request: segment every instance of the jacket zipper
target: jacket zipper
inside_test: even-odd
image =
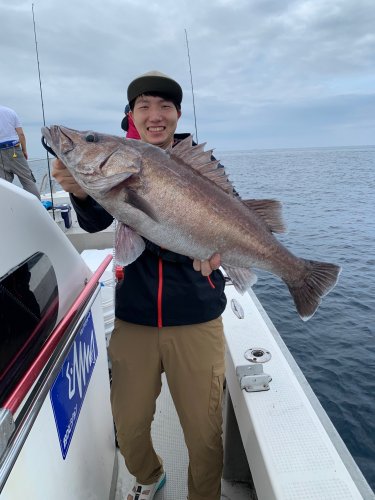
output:
[[[158,328],[162,328],[163,324],[162,323],[162,301],[163,279],[163,262],[161,258],[159,256],[158,269],[158,284],[157,305],[157,320]]]
[[[207,281],[208,279],[209,285],[212,286],[210,287],[214,289],[216,288],[210,277],[211,276],[207,276]]]

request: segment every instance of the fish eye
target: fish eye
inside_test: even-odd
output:
[[[94,132],[88,132],[85,138],[86,142],[98,142],[98,137],[96,133]]]

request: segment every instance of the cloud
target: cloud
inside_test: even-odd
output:
[[[128,83],[136,76],[152,69],[158,69],[176,78],[184,89],[183,115],[178,130],[195,131],[185,29],[188,34],[199,137],[217,149],[292,147],[373,143],[375,120],[373,110],[375,82],[375,11],[372,0],[304,0],[231,0],[183,1],[109,0],[105,2],[82,0],[61,3],[54,0],[36,0],[34,7],[46,123],[63,123],[73,128],[89,128],[119,134]],[[40,130],[42,117],[31,5],[23,0],[7,2],[0,0],[2,27],[0,33],[2,73],[0,84],[1,103],[14,108],[20,116],[28,139],[30,156],[41,155]]]

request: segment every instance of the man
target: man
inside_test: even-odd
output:
[[[11,109],[0,105],[0,177],[12,183],[15,175],[18,177],[23,188],[33,194],[40,199],[40,194],[34,177],[30,169],[27,161],[28,157],[26,145],[26,140],[18,115]]]
[[[219,269],[220,259],[217,254],[208,261],[200,262],[164,249],[146,240],[146,249],[137,260],[125,268],[124,278],[116,287],[115,327],[109,345],[109,354],[112,366],[111,402],[119,446],[129,471],[135,476],[135,483],[126,496],[126,500],[150,500],[166,481],[162,461],[153,448],[150,433],[157,398],[161,389],[161,373],[165,372],[169,387],[183,430],[189,454],[188,487],[190,500],[219,500],[222,468],[222,411],[221,407],[224,376],[224,341],[221,314],[225,308],[224,279]],[[181,114],[182,89],[178,83],[162,73],[151,72],[134,79],[128,87],[130,114],[143,141],[165,149],[170,147],[189,134],[174,134]],[[93,200],[84,193],[58,159],[54,165],[54,177],[64,188],[72,193],[72,199],[81,227],[92,232],[104,229],[112,222],[112,217]]]

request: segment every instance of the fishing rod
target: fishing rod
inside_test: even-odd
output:
[[[195,126],[196,140],[197,144],[199,143],[198,139],[197,126],[196,114],[195,105],[194,91],[193,84],[192,72],[191,65],[189,48],[187,32],[185,28],[185,33],[187,50],[189,66],[190,73],[191,87],[192,91],[193,107]]]
[[[38,49],[36,30],[35,18],[34,13],[34,4],[32,4],[32,11],[33,23],[34,33],[35,47],[37,63],[39,82],[40,93],[42,113],[43,118],[43,122],[44,128],[46,125],[44,107],[43,95],[40,68]],[[48,175],[50,188],[50,192],[52,207],[53,218],[55,219],[54,203],[53,196],[52,181],[51,177],[50,164],[50,158],[47,150],[46,152],[47,164]]]

